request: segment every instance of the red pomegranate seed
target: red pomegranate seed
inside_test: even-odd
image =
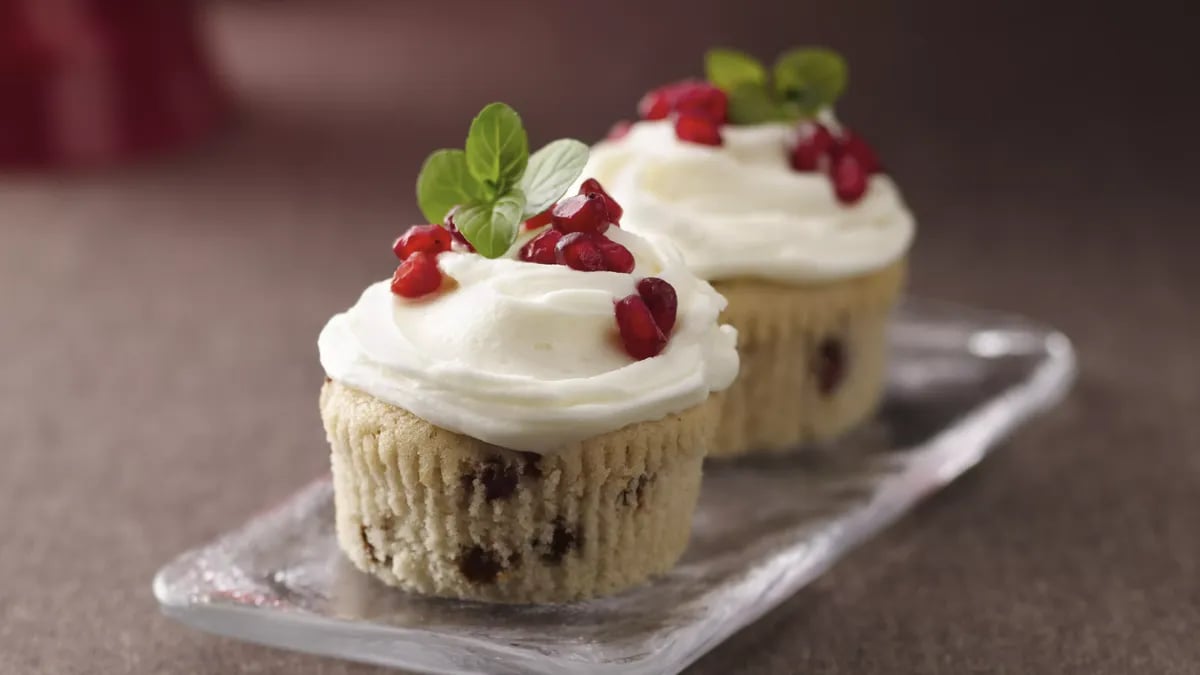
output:
[[[794,170],[807,172],[820,170],[829,160],[829,155],[835,144],[834,138],[827,128],[820,124],[811,122],[804,122],[797,128],[798,134],[796,145],[792,149],[790,157],[791,165]]]
[[[598,193],[588,193],[573,196],[560,201],[552,210],[552,219],[554,228],[564,233],[583,232],[593,232],[601,235],[610,225],[607,207],[604,198]]]
[[[573,269],[583,271],[604,271],[606,267],[604,256],[598,244],[597,236],[588,232],[572,232],[562,237],[555,246],[556,259],[559,264],[563,264]]]
[[[602,186],[599,181],[593,178],[589,178],[582,183],[578,194],[596,193],[602,197],[610,223],[615,225],[619,225],[620,220],[623,215],[623,209],[620,205]]]
[[[702,117],[719,124],[727,121],[728,99],[724,91],[706,82],[688,82],[680,85],[674,92],[673,110],[681,115]]]
[[[837,156],[833,161],[831,172],[835,193],[839,201],[845,204],[852,204],[858,201],[866,191],[868,176],[858,158],[852,154],[846,153]]]
[[[552,220],[552,214],[553,206],[540,214],[536,215],[525,221],[524,226],[527,230],[533,230],[551,224]]]
[[[437,266],[436,258],[431,254],[421,251],[416,251],[407,257],[396,269],[391,284],[391,289],[394,294],[409,298],[417,298],[436,291],[442,283],[442,275]]]
[[[665,119],[671,112],[673,105],[671,90],[672,85],[667,85],[651,91],[644,95],[638,104],[638,113],[641,118],[647,120]]]
[[[858,161],[860,165],[868,175],[881,173],[883,168],[878,156],[864,139],[848,129],[844,129],[833,150],[836,155],[847,154],[854,156]]]
[[[682,115],[676,120],[675,127],[676,136],[683,141],[712,146],[721,146],[723,143],[718,124],[704,117],[686,115]]]
[[[636,287],[639,294],[649,309],[657,325],[664,335],[670,336],[676,321],[677,315],[677,293],[671,284],[664,280],[656,277],[648,277],[639,281]]]
[[[667,343],[667,338],[657,325],[646,303],[637,294],[632,294],[615,302],[615,317],[622,343],[626,352],[637,361],[659,355]]]
[[[621,120],[613,124],[604,138],[611,141],[619,140],[627,135],[630,131],[632,127],[632,122],[625,120]]]
[[[695,80],[684,80],[660,87],[644,95],[637,108],[642,119],[651,120],[665,119],[673,113],[692,116],[703,117],[719,124],[727,121],[728,97],[723,91],[707,82]]]
[[[635,265],[634,255],[623,245],[611,240],[606,237],[600,236],[597,241],[597,245],[603,257],[606,271],[622,273],[631,273]]]
[[[451,235],[454,241],[461,245],[470,252],[475,252],[475,248],[462,234],[458,229],[454,221],[453,216],[458,207],[456,207],[447,214],[445,224]]]
[[[543,232],[526,243],[519,251],[519,259],[526,262],[551,265],[558,264],[555,247],[558,242],[563,238],[563,233],[550,229]]]
[[[414,252],[421,251],[435,256],[440,253],[451,249],[451,233],[442,226],[430,224],[413,226],[398,238],[393,245],[393,251],[400,260],[404,260]]]

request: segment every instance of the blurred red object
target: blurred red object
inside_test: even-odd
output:
[[[222,95],[204,53],[198,27],[196,3],[189,0],[0,0],[0,168],[33,168],[95,166],[166,151],[199,138],[219,121],[224,108]]]

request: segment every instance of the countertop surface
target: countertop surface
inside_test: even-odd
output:
[[[654,83],[697,70],[702,48],[720,42],[771,54],[793,42],[818,40],[844,49],[852,65],[852,84],[841,115],[875,142],[921,222],[912,264],[914,293],[1025,314],[1059,326],[1077,342],[1082,374],[1067,401],[1008,440],[996,454],[777,609],[694,664],[694,673],[1197,673],[1200,669],[1200,365],[1197,355],[1200,232],[1193,103],[1182,24],[1148,11],[1131,17],[1091,5],[1085,21],[1041,3],[917,3],[902,12],[891,3],[763,4],[751,13],[716,1],[660,4],[466,3],[223,3],[210,7],[213,49],[238,106],[222,133],[184,154],[116,171],[0,179],[0,674],[377,673],[381,669],[250,645],[200,633],[160,616],[149,583],[159,565],[285,498],[328,467],[316,406],[321,374],[314,339],[325,320],[393,266],[390,239],[418,218],[411,190],[419,162],[429,150],[460,143],[468,115],[488,100],[503,98],[522,111],[536,143],[566,134],[595,139]]]

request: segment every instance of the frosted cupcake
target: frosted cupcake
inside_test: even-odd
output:
[[[493,103],[475,119],[464,151],[438,151],[423,166],[417,194],[426,217],[446,225],[414,226],[393,247],[402,261],[392,280],[370,285],[351,309],[332,318],[319,337],[320,359],[328,377],[319,398],[322,417],[331,446],[339,545],[356,566],[391,585],[427,595],[517,603],[570,601],[614,593],[671,568],[686,547],[705,454],[713,439],[719,404],[712,394],[729,386],[738,368],[734,330],[717,322],[725,301],[688,270],[678,254],[619,228],[620,206],[600,189],[558,200],[586,163],[586,145],[561,139],[529,157],[519,118],[508,107]]]
[[[726,456],[757,452],[781,452],[835,437],[871,415],[881,397],[885,367],[885,326],[900,291],[915,224],[896,187],[865,142],[834,118],[831,106],[846,84],[842,59],[823,49],[800,49],[782,55],[770,76],[753,58],[728,50],[713,50],[707,57],[708,82],[684,81],[650,92],[639,105],[642,121],[617,125],[609,138],[595,146],[584,173],[600,180],[625,207],[623,226],[629,231],[668,238],[681,250],[690,269],[724,295],[730,303],[721,318],[738,328],[742,372],[728,392],[714,455]]]

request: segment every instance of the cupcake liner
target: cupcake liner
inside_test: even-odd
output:
[[[780,453],[836,437],[872,415],[882,395],[886,366],[886,330],[889,316],[902,288],[906,266],[903,260],[875,273],[826,284],[802,286],[777,284],[755,280],[716,281],[713,285],[730,303],[720,319],[738,329],[738,349],[741,362],[739,377],[724,394],[721,420],[710,456],[729,457],[755,453]]]
[[[336,382],[327,382],[321,392],[321,414],[332,449],[337,534],[340,546],[355,565],[391,585],[426,595],[515,603],[564,602],[611,594],[671,568],[686,547],[700,482],[703,457],[714,432],[719,403],[715,399],[659,421],[634,424],[547,455],[516,452],[434,426],[404,410]]]

